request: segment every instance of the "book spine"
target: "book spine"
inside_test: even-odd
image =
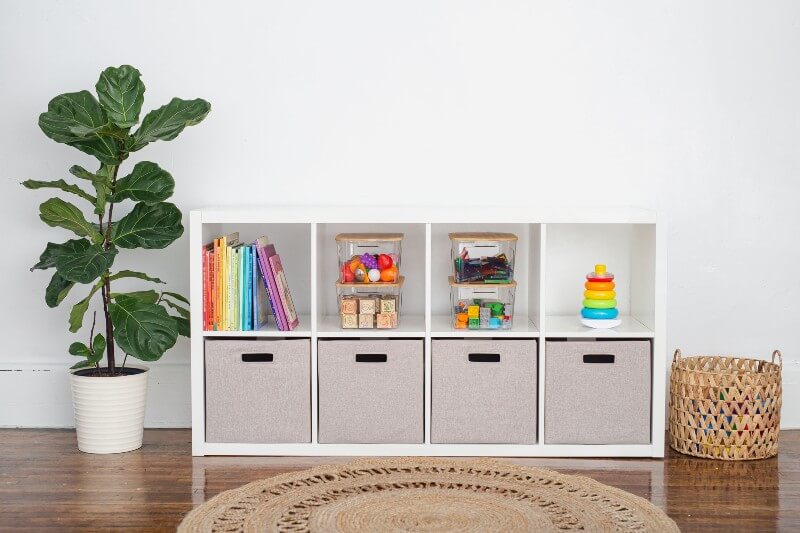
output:
[[[279,255],[275,254],[269,258],[270,265],[274,276],[285,318],[288,330],[293,330],[299,323],[297,316],[289,290],[282,265]]]
[[[245,307],[247,318],[247,329],[251,331],[255,329],[253,315],[253,294],[252,271],[252,248],[249,246],[246,247],[246,287],[245,291],[246,297],[246,303]]]
[[[246,248],[243,246],[240,250],[239,272],[239,281],[238,285],[239,291],[239,316],[240,330],[245,331],[248,329],[246,318],[246,289],[245,291],[246,283],[245,273],[246,265]]]
[[[210,312],[209,308],[210,298],[210,282],[209,278],[210,270],[209,262],[210,256],[210,251],[205,247],[202,251],[203,286],[202,292],[203,326],[204,331],[209,329],[209,318]]]
[[[228,269],[228,258],[229,256],[227,243],[224,237],[221,242],[221,259],[220,282],[220,310],[221,314],[220,319],[221,325],[220,329],[227,332],[228,326],[227,319],[228,315],[227,304],[228,296],[227,291]]]
[[[276,325],[280,331],[287,331],[288,329],[282,312],[282,308],[275,284],[271,269],[264,248],[258,248],[259,262],[260,269],[264,283],[267,289],[269,303],[276,321]]]
[[[226,329],[229,331],[235,330],[234,323],[235,318],[234,305],[234,298],[233,289],[235,286],[235,273],[234,264],[235,258],[233,248],[228,246],[227,271],[226,298],[226,314],[227,312]]]
[[[252,322],[253,330],[256,330],[260,328],[259,319],[259,308],[257,278],[256,279],[257,269],[255,262],[256,255],[255,254],[255,245],[249,246],[250,252],[250,272],[251,276],[250,279],[251,295],[252,303],[251,301]]]

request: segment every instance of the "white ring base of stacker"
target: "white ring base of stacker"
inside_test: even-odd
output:
[[[618,318],[616,319],[589,319],[581,317],[581,321],[583,325],[591,328],[598,329],[607,329],[612,328],[618,326],[622,323],[622,320]]]
[[[113,377],[100,377],[80,376],[71,371],[70,375],[78,448],[81,452],[98,454],[121,453],[137,449],[142,446],[143,428],[147,387],[148,367],[127,364],[127,368],[137,368],[145,370],[138,374]]]

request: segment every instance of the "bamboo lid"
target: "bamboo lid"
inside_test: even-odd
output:
[[[345,241],[365,241],[369,242],[382,241],[388,241],[392,242],[401,241],[405,235],[401,233],[342,233],[335,236],[335,240],[338,242]]]
[[[353,282],[347,283],[336,280],[336,288],[349,288],[353,287],[357,288],[382,287],[402,287],[404,280],[404,276],[400,276],[397,282],[371,282],[367,283],[361,282]]]
[[[457,241],[517,241],[518,237],[514,234],[510,233],[486,232],[465,232],[463,233],[449,233],[450,240]]]
[[[515,280],[511,280],[507,282],[489,283],[484,282],[470,283],[471,282],[460,283],[455,281],[453,276],[449,276],[448,279],[450,286],[460,288],[499,287],[499,288],[510,287],[516,287],[517,284]]]

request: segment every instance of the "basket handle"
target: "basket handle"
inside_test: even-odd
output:
[[[675,362],[679,361],[682,357],[681,351],[680,349],[676,349],[674,353],[673,360],[673,362]]]
[[[777,355],[778,361],[778,365],[781,369],[783,365],[782,356],[781,351],[777,349],[773,351],[772,356],[772,363],[775,363],[775,359]]]

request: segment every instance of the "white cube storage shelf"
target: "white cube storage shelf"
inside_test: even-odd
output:
[[[192,315],[192,450],[194,455],[267,455],[278,456],[374,455],[581,457],[664,457],[664,403],[666,382],[664,228],[652,211],[636,209],[484,208],[274,207],[258,209],[194,209],[190,216],[190,259]],[[229,442],[217,433],[207,440],[207,388],[207,372],[224,375],[217,365],[207,367],[206,339],[308,339],[311,353],[308,380],[310,399],[309,442]],[[547,398],[559,393],[548,389],[548,357],[558,357],[558,352],[547,354],[549,341],[582,341],[575,345],[608,340],[650,340],[645,367],[651,369],[645,413],[650,427],[643,442],[640,415],[633,443],[607,443],[600,431],[581,439],[581,428],[573,428],[568,441],[594,444],[556,443],[547,436],[547,414],[558,416],[558,409],[548,411]],[[364,341],[365,353],[374,354],[383,340],[416,339],[421,343],[422,376],[417,375],[422,411],[411,414],[413,424],[421,423],[422,436],[385,442],[373,434],[364,440],[352,435],[339,435],[341,442],[320,442],[320,426],[348,419],[320,421],[320,416],[328,417],[330,405],[320,406],[320,390],[331,393],[321,381],[329,370],[319,343],[334,341]],[[280,254],[300,320],[300,326],[292,332],[278,332],[272,319],[262,330],[249,332],[211,332],[202,330],[202,246],[213,238],[236,231],[245,242],[266,235]],[[535,416],[525,420],[536,433],[503,437],[506,426],[460,431],[455,425],[463,423],[463,413],[437,409],[432,383],[457,386],[458,380],[432,376],[432,371],[474,372],[455,361],[433,365],[435,339],[491,340],[496,353],[505,349],[502,340],[517,339],[532,341],[531,374],[536,386],[515,384],[519,394],[536,396],[519,402]],[[452,273],[449,232],[511,232],[518,236],[514,274],[517,285],[512,329],[503,330],[457,330],[452,327],[448,278]],[[340,328],[335,283],[338,278],[337,233],[402,233],[403,315],[397,330],[349,330]],[[605,263],[616,276],[621,325],[611,330],[593,330],[582,325],[579,318],[585,276],[596,263]],[[514,405],[513,393],[497,394],[497,401],[482,414],[483,423],[508,405]],[[431,426],[441,412],[449,415],[446,430],[432,439]],[[369,416],[369,411],[357,412],[351,403],[349,417]],[[573,383],[572,387],[593,387],[592,383]],[[462,442],[471,435],[482,442]],[[494,374],[493,387],[504,382]],[[386,401],[391,403],[391,390],[386,389]],[[415,398],[408,408],[418,411]],[[248,402],[259,395],[246,394]],[[487,360],[473,364],[498,364]]]

